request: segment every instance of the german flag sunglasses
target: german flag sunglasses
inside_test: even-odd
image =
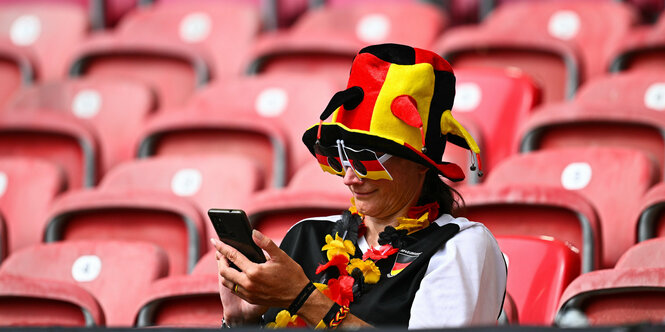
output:
[[[368,149],[362,149],[358,150],[345,146],[343,140],[337,140],[337,144],[333,146],[324,147],[317,141],[314,146],[315,154],[318,162],[323,170],[334,175],[344,176],[348,167],[352,169],[358,178],[363,179],[370,179],[377,180],[382,179],[393,180],[383,163],[393,156],[389,154],[384,154],[379,157],[376,152]]]

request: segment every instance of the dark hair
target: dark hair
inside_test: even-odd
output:
[[[429,169],[426,174],[418,205],[423,205],[435,202],[439,203],[439,215],[446,214],[453,214],[453,211],[457,211],[464,206],[464,201],[459,192],[445,183],[436,171]]]

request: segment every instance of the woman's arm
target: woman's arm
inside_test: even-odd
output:
[[[253,263],[234,248],[216,239],[210,239],[219,253],[223,264],[218,264],[221,285],[228,291],[232,292],[247,303],[264,307],[272,307],[287,308],[305,286],[310,282],[299,264],[292,259],[270,239],[254,229],[253,234],[253,241],[267,253],[267,262],[260,264]],[[296,314],[311,326],[316,326],[331,308],[335,302],[316,289]],[[370,325],[349,313],[340,326],[353,327],[371,326]],[[227,260],[239,267],[241,272],[229,267]],[[245,323],[253,323],[253,319],[249,316]],[[240,316],[233,319],[242,319]]]

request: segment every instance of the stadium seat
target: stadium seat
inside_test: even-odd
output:
[[[192,271],[190,275],[184,276],[175,276],[164,278],[153,283],[138,302],[135,327],[182,327],[219,328],[223,311],[220,299],[215,255],[216,249],[211,249],[201,258]]]
[[[588,81],[582,88],[574,100],[566,103],[552,104],[536,109],[528,120],[516,135],[521,138],[520,151],[525,152],[566,147],[603,146],[631,148],[641,150],[657,161],[662,175],[665,168],[665,139],[661,129],[665,127],[665,119],[659,111],[665,109],[665,70],[645,72],[631,72],[598,78]]]
[[[133,326],[133,312],[130,304],[154,281],[167,275],[168,265],[166,254],[157,246],[142,242],[106,241],[77,241],[35,245],[12,254],[0,267],[0,274],[44,278],[72,283],[84,288],[98,300],[104,312],[107,326]]]
[[[10,326],[17,327],[94,327],[104,326],[105,322],[104,314],[97,300],[87,291],[83,287],[67,282],[47,279],[26,277],[5,274],[0,276],[0,327],[6,327]]]
[[[36,76],[41,81],[65,77],[67,71],[67,63],[72,50],[87,37],[89,26],[89,20],[84,9],[76,5],[51,2],[33,3],[17,2],[10,4],[0,4],[0,38],[9,41],[17,47],[22,48],[31,53],[36,65]]]
[[[563,242],[579,251],[580,255],[580,271],[589,272],[599,267],[602,248],[601,227],[596,210],[592,204],[580,194],[558,187],[548,185],[495,183],[494,176],[502,176],[491,173],[486,182],[478,186],[466,186],[457,188],[464,199],[465,205],[457,212],[471,220],[483,223],[497,236],[524,236],[552,238]],[[518,162],[507,160],[507,163]]]
[[[656,163],[641,151],[623,148],[589,147],[537,151],[509,158],[496,167],[485,181],[493,185],[518,184],[528,185],[539,184],[563,188],[580,194],[593,204],[597,211],[600,220],[602,252],[601,267],[612,267],[623,252],[636,242],[632,219],[636,210],[641,204],[642,196],[655,184],[659,177]],[[617,204],[617,195],[621,195],[621,204]]]
[[[126,80],[95,78],[79,79],[52,81],[27,87],[17,92],[5,111],[23,113],[47,111],[81,119],[89,123],[95,130],[96,136],[99,140],[102,163],[100,173],[104,174],[112,167],[123,161],[132,160],[135,156],[133,147],[137,139],[137,134],[156,105],[156,100],[149,87],[138,82]]]
[[[4,108],[5,104],[13,97],[14,93],[23,87],[32,84],[35,79],[35,68],[36,64],[33,57],[30,53],[15,46],[11,42],[0,39],[0,74],[3,78],[0,82],[0,107]]]
[[[65,171],[67,183],[67,188],[71,189],[94,186],[98,178],[100,153],[96,136],[92,127],[83,120],[72,117],[64,117],[60,114],[53,114],[49,112],[33,112],[24,114],[16,112],[11,114],[7,113],[0,116],[0,157],[27,157],[44,159],[57,165]]]
[[[623,42],[615,46],[613,51],[609,56],[611,61],[609,65],[609,70],[613,72],[632,70],[649,70],[662,68],[665,63],[663,58],[665,47],[665,14],[660,14],[658,22],[653,25],[635,28],[624,38]]]
[[[634,224],[634,230],[637,235],[637,243],[651,238],[660,237],[665,237],[665,215],[663,214],[665,206],[665,183],[659,183],[650,189],[643,197],[641,201],[641,204],[636,211],[635,215],[631,220]]]
[[[516,153],[517,149],[514,134],[522,123],[524,123],[539,101],[540,93],[535,84],[526,74],[516,69],[475,68],[455,70],[456,82],[456,95],[453,110],[455,115],[463,115],[475,123],[484,139],[481,154],[484,169],[487,173],[499,162],[505,158]]]
[[[209,208],[242,208],[248,194],[260,188],[262,180],[254,163],[237,156],[219,157],[199,156],[180,157],[154,158],[125,163],[111,170],[94,190],[71,192],[55,201],[48,214],[45,237],[46,241],[66,241],[80,239],[112,239],[149,241],[161,247],[168,253],[171,275],[189,273],[209,243],[207,234],[215,234],[206,214]],[[236,165],[237,169],[231,170],[227,165]]]
[[[665,250],[665,239],[660,238],[638,243],[632,247],[622,255],[615,268],[595,271],[579,276],[567,287],[562,296],[556,322],[560,327],[589,325],[598,326],[635,324],[648,322],[655,323],[662,323],[665,318],[665,267],[663,254]]]
[[[468,26],[450,30],[433,46],[436,51],[444,56],[456,68],[471,66],[516,67],[531,75],[543,91],[543,102],[559,101],[572,98],[580,84],[591,77],[606,72],[606,61],[608,49],[619,42],[629,29],[638,22],[637,16],[629,5],[615,2],[527,1],[501,6],[478,26]]]
[[[307,11],[291,28],[279,33],[267,35],[259,40],[250,55],[251,62],[248,72],[252,74],[275,72],[313,72],[322,73],[334,78],[341,84],[345,84],[348,78],[348,72],[353,58],[361,48],[370,44],[393,42],[427,49],[447,24],[447,19],[435,5],[419,3],[383,3],[355,3]]]
[[[4,217],[1,213],[0,216],[0,263],[1,265],[3,259],[7,256],[8,248],[8,239],[6,223],[5,222]]]
[[[0,259],[18,250],[42,242],[44,224],[47,211],[53,199],[65,189],[65,176],[54,164],[37,159],[15,157],[17,158],[0,158],[0,213],[4,226],[4,255],[0,255]]]
[[[264,169],[267,186],[282,187],[294,173],[296,168],[311,158],[301,138],[305,130],[315,123],[332,95],[337,91],[335,85],[325,78],[312,75],[280,75],[276,74],[242,78],[231,81],[214,84],[198,93],[191,101],[184,111],[161,114],[151,120],[140,134],[139,157],[158,155],[225,154],[237,154],[246,155],[257,161]]]
[[[497,240],[508,264],[508,278],[507,289],[517,310],[518,321],[520,325],[528,325],[549,326],[553,323],[560,297],[569,283],[580,274],[580,258],[578,252],[561,241],[545,237],[509,236],[497,236]]]
[[[183,105],[196,89],[208,83],[211,78],[236,77],[245,71],[246,51],[253,42],[260,29],[259,14],[255,9],[248,5],[224,3],[226,4],[184,2],[179,3],[156,5],[129,13],[111,33],[95,36],[79,47],[70,68],[70,76],[90,76],[123,77],[141,80],[151,85],[157,92],[160,103],[160,109],[169,109]]]
[[[300,168],[287,187],[278,189],[272,188],[257,193],[250,198],[246,211],[253,226],[274,241],[279,244],[290,227],[299,221],[306,218],[317,217],[339,214],[350,207],[351,193],[343,183],[342,178],[324,172],[316,161],[311,160]]]

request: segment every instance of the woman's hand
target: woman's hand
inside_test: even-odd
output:
[[[240,326],[248,324],[258,324],[260,317],[267,309],[267,307],[250,304],[232,293],[232,291],[224,286],[225,279],[222,276],[222,271],[226,269],[232,269],[224,256],[218,251],[215,253],[218,267],[218,281],[220,296],[224,312],[224,321],[230,326]]]
[[[261,306],[264,313],[265,306],[287,308],[309,281],[299,264],[294,261],[271,240],[255,229],[252,234],[255,243],[267,253],[267,262],[258,264],[252,262],[234,248],[215,239],[211,239],[220,256],[219,263],[220,285],[220,293],[223,301],[231,293],[246,301],[248,305],[229,302],[229,309],[235,314],[244,315],[251,311],[259,312],[258,307],[248,307],[249,304]],[[229,267],[228,262],[234,263],[241,271]],[[226,303],[224,303],[225,311],[225,317],[232,317],[226,314]]]

